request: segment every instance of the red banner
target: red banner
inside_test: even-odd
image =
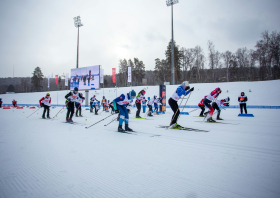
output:
[[[116,83],[116,69],[114,68],[112,68],[112,79],[113,83]]]
[[[55,78],[57,86],[58,88],[58,75],[55,75]]]

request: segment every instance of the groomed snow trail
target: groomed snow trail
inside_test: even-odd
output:
[[[84,117],[72,118],[78,124],[74,125],[63,123],[66,112],[61,113],[53,120],[46,120],[40,119],[42,110],[29,118],[25,117],[34,111],[26,108],[22,109],[8,110],[0,109],[1,130],[0,135],[0,198],[16,198],[20,197],[37,198],[83,198],[102,197],[106,198],[157,197],[217,198],[221,197],[234,198],[246,197],[259,198],[271,198],[280,197],[280,153],[279,110],[261,110],[249,109],[249,113],[253,113],[255,118],[238,118],[239,109],[229,109],[222,111],[221,116],[225,120],[221,122],[233,123],[237,125],[201,123],[197,111],[188,115],[181,115],[179,124],[188,127],[211,130],[207,133],[188,131],[168,130],[157,128],[157,126],[169,124],[172,114],[171,110],[167,109],[167,114],[156,116],[147,120],[130,119],[130,127],[135,130],[137,134],[125,134],[116,132],[118,122],[115,121],[106,127],[103,126],[112,120],[114,116],[88,129],[84,128],[109,115],[104,112],[98,116],[91,114],[83,109]],[[60,108],[51,109],[51,115],[55,115]],[[134,109],[130,117],[136,116]]]

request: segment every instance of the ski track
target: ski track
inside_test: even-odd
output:
[[[26,120],[26,114],[31,114],[32,110],[25,109],[24,112],[7,110],[5,116],[0,109],[2,127],[0,134],[0,160],[3,165],[0,169],[0,197],[6,198],[15,197],[32,197],[81,198],[98,197],[102,198],[119,197],[140,197],[186,197],[190,198],[207,197],[213,198],[222,197],[232,198],[239,197],[272,198],[280,196],[279,184],[280,166],[280,147],[276,145],[280,135],[278,121],[272,118],[278,114],[278,110],[255,110],[255,118],[250,118],[245,121],[237,117],[233,110],[228,110],[221,113],[226,122],[239,123],[238,125],[194,123],[202,118],[182,115],[179,123],[183,126],[206,130],[211,132],[200,132],[158,129],[156,126],[169,123],[172,114],[169,110],[165,115],[155,115],[152,120],[144,120],[130,119],[130,127],[135,130],[137,134],[129,134],[117,133],[117,120],[105,127],[103,126],[114,118],[109,118],[88,129],[83,128],[109,115],[104,113],[97,116],[91,114],[87,111],[83,111],[85,117],[72,117],[77,124],[63,124],[65,113],[61,113],[52,120],[39,119],[40,114],[35,114]],[[255,121],[265,111],[269,111],[267,123],[259,123]],[[19,120],[17,124],[10,123],[9,120],[15,118]],[[134,108],[130,117],[135,115]],[[56,114],[55,108],[51,113]]]

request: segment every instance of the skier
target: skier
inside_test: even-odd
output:
[[[203,103],[204,99],[208,96],[205,96],[200,102],[198,105],[201,109],[202,110],[199,116],[200,117],[204,117],[204,114],[203,116],[205,109],[205,105]]]
[[[146,94],[145,90],[141,90],[136,97],[136,101],[135,102],[137,109],[136,114],[136,118],[142,118],[140,116],[141,106],[141,102],[144,98],[145,92]]]
[[[94,96],[90,98],[90,113],[94,112],[93,111],[93,102],[98,101],[96,98],[96,95],[94,95]]]
[[[243,113],[243,107],[246,115],[247,114],[246,101],[247,103],[248,99],[244,92],[241,92],[241,94],[238,98],[238,101],[240,105],[240,111],[242,115]]]
[[[217,102],[212,102],[212,108],[215,110],[213,111],[217,110],[217,118],[215,119],[219,120],[223,120],[224,119],[220,118],[220,114],[221,110],[220,110],[219,106],[229,106],[229,103],[230,99],[228,96],[227,98],[219,100],[215,101]],[[204,114],[207,115],[208,115],[209,111]]]
[[[126,107],[128,114],[131,114],[131,109],[133,101],[134,100],[130,100],[130,101],[126,106]],[[120,117],[120,112],[118,115],[117,121],[119,121]]]
[[[107,101],[107,100],[104,95],[102,101],[103,111],[105,111],[105,104]]]
[[[75,103],[76,109],[76,117],[80,117],[78,116],[83,117],[81,113],[82,109],[81,106],[84,100],[82,98],[78,99]],[[80,93],[81,96],[84,96],[82,95],[84,94]],[[78,114],[79,112],[79,116]]]
[[[154,96],[155,100],[154,101],[154,106],[156,114],[159,115],[158,110],[158,105],[161,105],[160,100],[161,102],[161,98],[159,97],[158,99],[157,96]]]
[[[219,87],[217,88],[213,91],[204,99],[203,104],[207,107],[208,107],[210,111],[209,111],[208,115],[209,115],[207,119],[207,122],[216,122],[216,121],[212,119],[212,116],[214,112],[214,108],[209,104],[213,101],[211,100],[217,99],[217,98],[221,92],[222,92],[220,88]]]
[[[149,101],[148,101],[147,105],[149,109],[148,113],[147,111],[147,116],[152,117],[153,116],[152,113],[153,112],[152,105],[154,103],[154,99],[150,99],[150,97],[148,97]]]
[[[51,98],[49,93],[47,93],[45,97],[42,97],[39,101],[40,106],[44,108],[43,114],[42,117],[44,119],[46,119],[45,114],[47,110],[47,118],[50,119],[49,113],[51,102]]]
[[[13,99],[12,104],[13,104],[13,108],[16,107],[17,107],[17,101],[14,100],[16,99]]]
[[[181,96],[184,95],[186,96],[187,95],[192,91],[194,90],[194,88],[193,86],[190,90],[189,82],[188,81],[184,81],[176,90],[170,98],[168,102],[171,108],[174,113],[172,117],[172,119],[170,125],[174,129],[179,129],[184,128],[178,124],[177,125],[177,120],[180,113],[179,106],[178,108],[178,103],[177,103]]]
[[[132,91],[126,94],[123,94],[118,97],[117,98],[113,100],[113,104],[115,111],[115,113],[120,113],[120,117],[119,121],[118,132],[133,131],[128,125],[129,121],[129,117],[128,112],[126,106],[129,102],[135,98],[136,94],[136,93],[133,89]],[[125,121],[125,129],[122,128],[123,121]]]
[[[98,115],[98,111],[100,108],[100,101],[95,101],[94,100],[93,105],[95,109],[95,115]]]
[[[66,118],[66,122],[73,122],[72,118],[74,113],[74,105],[75,107],[74,103],[80,98],[85,99],[81,94],[82,93],[78,93],[78,88],[76,87],[75,86],[74,91],[70,91],[66,96],[65,94],[66,102],[67,111]]]
[[[2,102],[3,104],[2,99],[2,98],[0,98],[0,109],[2,106]]]
[[[146,106],[147,101],[144,96],[144,100],[142,100],[143,113],[147,112],[146,111],[146,108],[147,104]]]

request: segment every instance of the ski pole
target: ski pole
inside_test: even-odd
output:
[[[53,118],[54,119],[58,114],[69,102],[69,100],[60,110]]]
[[[84,127],[87,129],[100,122],[104,120],[113,115],[115,114],[112,114],[108,116],[93,124],[87,127]]]
[[[179,107],[173,116],[172,121],[171,119],[170,126],[173,121],[175,117],[175,116],[177,113],[180,107],[183,100],[185,96],[186,95],[184,95],[179,106]]]
[[[28,118],[36,112],[42,108],[38,108],[38,109],[28,116],[25,118]]]
[[[108,125],[117,119],[118,118],[114,118],[113,120],[103,126],[107,126]]]
[[[188,97],[186,102],[181,112],[183,112],[184,109],[187,103],[189,98],[190,98],[192,92],[190,92],[189,97]],[[179,114],[177,121],[179,120],[181,114]]]
[[[187,113],[195,112],[193,111],[199,110],[197,109],[199,108],[195,109]]]

